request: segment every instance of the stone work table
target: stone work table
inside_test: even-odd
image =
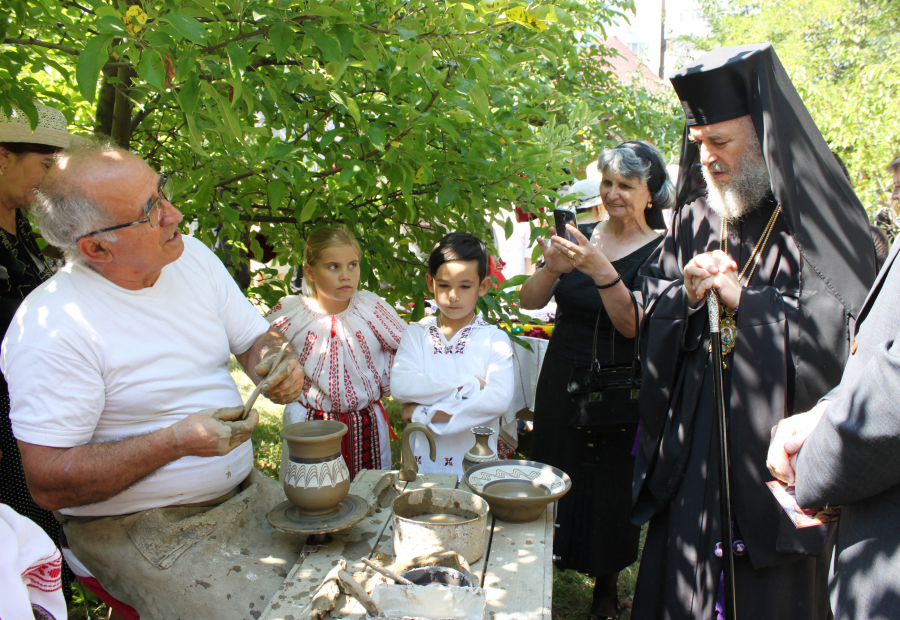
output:
[[[361,558],[370,558],[389,564],[393,557],[393,542],[391,526],[391,502],[401,492],[418,488],[466,488],[464,483],[457,484],[457,476],[444,474],[420,474],[415,481],[407,483],[396,479],[396,471],[365,470],[359,473],[350,488],[350,493],[363,497],[370,504],[370,515],[351,528],[331,534],[329,542],[323,546],[311,546],[308,542],[296,564],[258,620],[310,620],[310,603],[325,577],[342,556],[347,561],[349,574],[365,573],[365,588],[387,581],[363,564]],[[551,620],[552,573],[553,504],[549,504],[540,520],[525,524],[505,523],[488,515],[485,554],[471,569],[487,592],[488,620]],[[346,620],[364,620],[365,612],[358,602],[341,594],[334,609],[326,618]]]

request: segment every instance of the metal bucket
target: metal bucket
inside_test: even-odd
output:
[[[392,518],[394,552],[397,557],[417,556],[453,550],[471,564],[480,559],[484,552],[488,503],[483,499],[469,492],[451,489],[430,489],[426,488],[403,493],[394,500],[392,507],[394,514]],[[453,522],[435,522],[442,515],[449,515]]]

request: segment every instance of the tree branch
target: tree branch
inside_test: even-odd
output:
[[[240,214],[238,220],[256,223],[278,223],[297,224],[297,217],[273,216]]]
[[[205,53],[226,47],[230,43],[249,38],[258,35],[265,34],[276,24],[271,24],[250,32],[241,34],[233,38],[205,48],[201,49],[199,53]],[[288,21],[299,22],[318,19],[318,16],[299,16]]]
[[[57,44],[50,43],[33,38],[27,39],[7,38],[1,42],[4,44],[17,45],[31,46],[57,50],[76,56],[80,55],[80,51],[73,48]]]
[[[234,176],[224,179],[216,184],[215,187],[222,187],[238,181],[255,175],[257,173],[253,170],[251,170],[246,172],[238,174]]]

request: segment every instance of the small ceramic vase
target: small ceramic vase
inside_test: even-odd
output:
[[[341,438],[349,431],[343,422],[324,420],[315,420],[292,424],[282,429],[281,436],[286,440],[290,454],[288,468],[283,480],[285,494],[301,513],[312,516],[326,515],[335,510],[348,494],[350,486],[349,471],[341,453]]]
[[[495,433],[492,428],[484,426],[470,428],[475,437],[475,444],[465,455],[462,463],[463,471],[467,470],[471,466],[487,462],[498,460],[498,455],[489,447],[488,440]]]

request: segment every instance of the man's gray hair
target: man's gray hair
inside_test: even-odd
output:
[[[888,172],[895,173],[900,167],[900,152],[898,152],[894,159],[885,167]]]
[[[612,148],[603,150],[598,157],[598,167],[601,172],[617,174],[628,179],[638,179],[643,186],[649,190],[648,182],[651,172],[651,164],[640,157],[630,148]],[[666,174],[666,179],[656,193],[651,192],[651,201],[656,208],[663,209],[673,208],[676,198],[676,190],[673,184]],[[649,144],[643,144],[656,152],[660,161],[664,161],[656,148]]]
[[[89,165],[106,153],[116,152],[123,153],[128,152],[110,143],[90,143],[61,151],[55,157],[55,165],[47,174],[36,193],[36,201],[34,207],[35,220],[43,238],[53,245],[61,249],[69,261],[86,263],[87,259],[80,253],[77,243],[81,237],[92,231],[115,225],[115,220],[110,217],[105,206],[87,196],[81,183],[76,182],[79,174],[85,172]],[[93,235],[97,239],[108,244],[119,239],[113,231]]]

